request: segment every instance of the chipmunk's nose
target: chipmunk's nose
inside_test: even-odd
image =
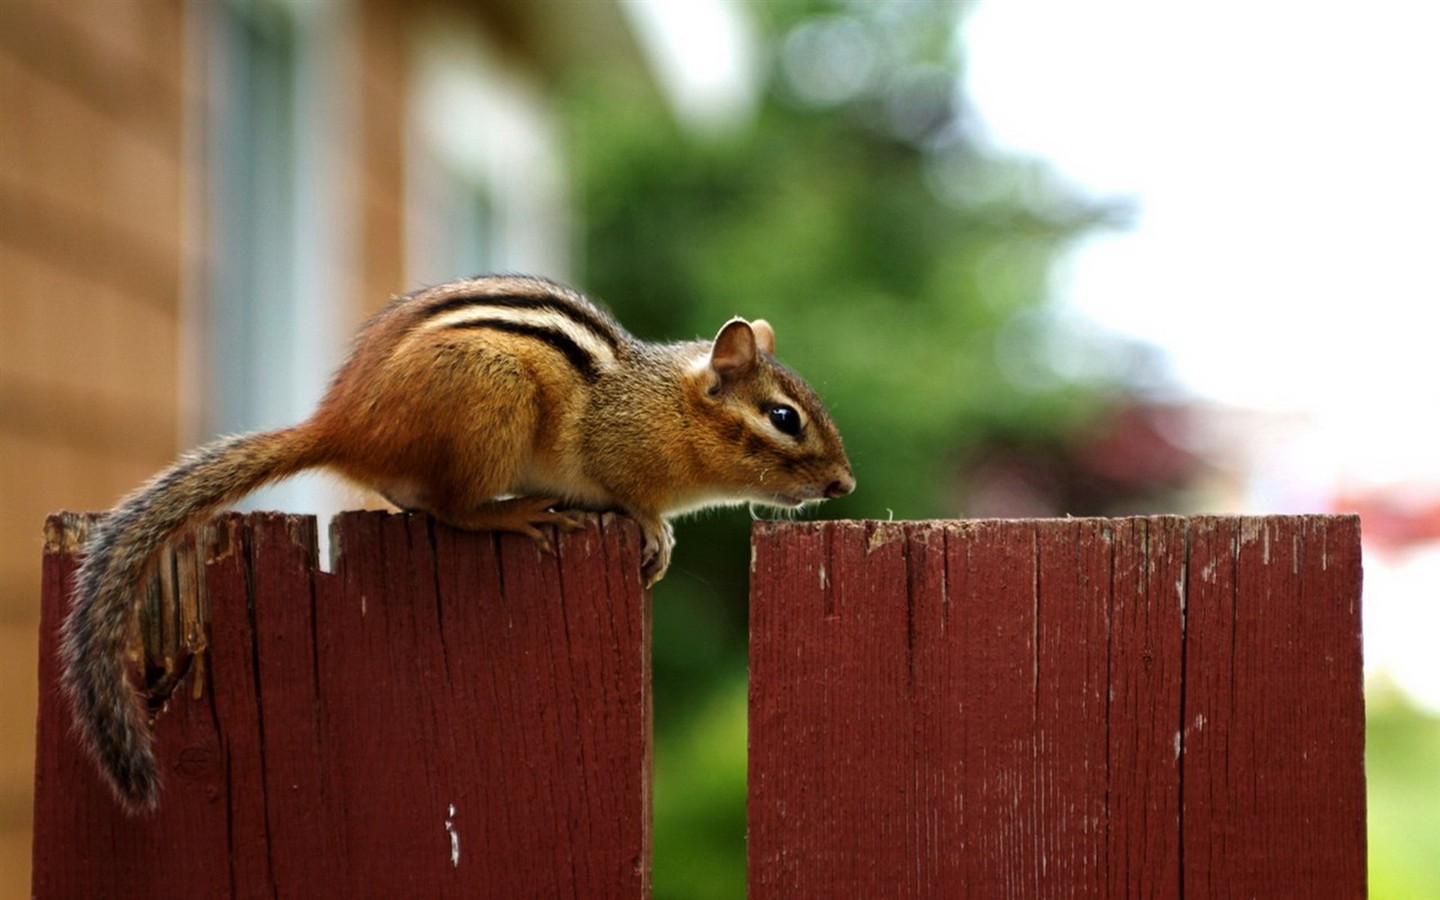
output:
[[[845,472],[838,478],[829,483],[824,490],[824,496],[828,499],[838,498],[847,495],[855,489],[856,481],[851,473]]]

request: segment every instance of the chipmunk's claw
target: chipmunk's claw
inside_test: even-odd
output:
[[[652,587],[666,575],[675,541],[672,527],[669,522],[660,521],[656,523],[640,522],[643,534],[641,561],[642,580],[647,588]]]
[[[505,501],[517,504],[517,510],[523,510],[523,533],[530,537],[544,553],[554,555],[557,551],[551,533],[543,528],[552,527],[562,533],[570,533],[586,528],[587,518],[583,512],[552,508],[561,502],[555,498],[523,498],[523,501]]]
[[[584,528],[587,523],[584,513],[568,510],[557,510],[552,508],[561,503],[560,499],[551,497],[521,497],[489,502],[459,515],[436,513],[446,523],[469,530],[486,531],[502,531],[521,534],[531,538],[545,553],[554,554],[556,550],[550,533],[544,529],[550,525],[564,532],[571,532]]]

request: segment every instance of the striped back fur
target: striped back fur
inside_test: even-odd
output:
[[[635,340],[614,319],[577,292],[556,283],[532,277],[502,276],[455,283],[409,296],[409,326],[404,340],[425,339],[437,331],[486,329],[531,337],[556,349],[586,382],[595,382],[603,372],[613,370],[617,360]]]

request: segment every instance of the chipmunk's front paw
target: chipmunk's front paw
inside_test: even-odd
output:
[[[653,525],[642,522],[643,541],[641,563],[642,578],[647,588],[652,586],[664,576],[668,568],[675,541],[672,526],[667,522],[661,521]]]

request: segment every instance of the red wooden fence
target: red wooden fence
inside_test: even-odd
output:
[[[1358,520],[1351,517],[758,524],[752,570],[749,846],[751,898],[1140,896],[1151,897],[1362,897],[1366,890]]]
[[[757,524],[751,592],[750,897],[809,898],[1124,896],[1358,897],[1366,892],[1358,522],[1350,517]],[[313,519],[278,515],[224,516],[163,567],[152,604],[201,595],[203,604],[145,619],[148,644],[174,660],[209,643],[157,726],[165,792],[153,818],[125,819],[66,733],[67,710],[56,694],[54,639],[85,521],[61,516],[49,522],[45,564],[34,871],[35,897],[642,897],[648,895],[650,752],[648,597],[638,583],[638,532],[611,516],[559,541],[559,557],[542,556],[527,539],[458,533],[420,517],[361,512],[337,519],[335,572],[317,570]]]
[[[650,731],[648,596],[639,584],[639,534],[628,521],[614,518],[558,540],[558,556],[543,556],[529,539],[457,532],[416,516],[361,513],[339,516],[332,532],[340,550],[333,574],[317,570],[314,518],[265,514],[223,517],[202,537],[204,565],[186,551],[167,570],[183,592],[199,577],[207,588],[210,624],[204,693],[194,697],[195,676],[174,696],[157,729],[164,789],[158,814],[131,820],[122,815],[67,732],[68,711],[56,690],[55,634],[75,567],[76,517],[51,518],[45,555],[33,883],[36,898],[410,897],[642,897],[648,895]]]

